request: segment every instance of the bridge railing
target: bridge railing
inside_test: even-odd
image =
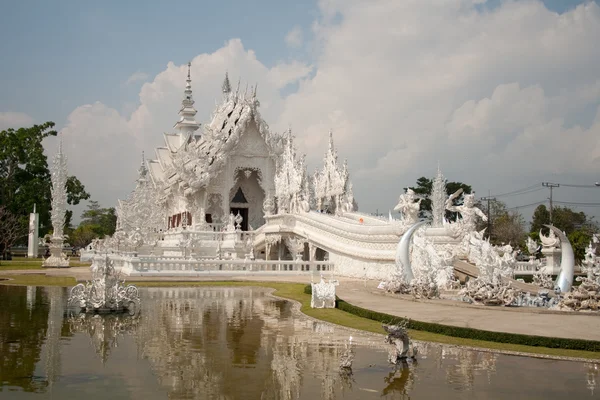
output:
[[[141,257],[128,259],[122,258],[114,259],[115,267],[119,267],[132,270],[140,273],[147,272],[207,272],[228,271],[233,272],[238,271],[274,273],[278,274],[293,273],[330,273],[334,272],[334,263],[327,261],[308,261],[274,260],[226,260],[204,259],[185,259],[173,257],[163,258],[145,258]]]

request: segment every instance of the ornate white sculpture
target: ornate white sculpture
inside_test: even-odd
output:
[[[272,196],[268,193],[264,200],[263,205],[263,211],[265,216],[269,216],[274,214],[275,210],[275,203]]]
[[[51,208],[51,219],[53,227],[53,232],[50,245],[50,257],[44,260],[43,267],[69,267],[69,259],[63,252],[65,214],[67,205],[67,192],[66,188],[67,176],[67,160],[62,151],[62,135],[59,144],[58,150],[53,160],[51,180],[52,184],[51,193],[52,197]]]
[[[462,219],[459,224],[458,222],[452,225],[458,224],[458,231],[463,234],[475,231],[477,219],[477,216],[481,217],[483,221],[487,221],[487,217],[479,208],[475,207],[474,194],[468,194],[464,195],[464,200],[463,205],[453,205],[453,201],[463,193],[462,187],[449,197],[446,202],[446,209],[450,211],[460,213]]]
[[[527,240],[526,244],[529,255],[529,262],[532,263],[535,261],[536,256],[537,252],[541,249],[538,243],[530,237],[528,237]]]
[[[353,344],[353,338],[354,337],[350,336],[348,343],[345,344],[345,348],[340,358],[340,370],[346,373],[351,374],[352,365],[355,355]]]
[[[164,226],[166,218],[166,214],[158,192],[151,180],[148,174],[148,170],[145,163],[144,157],[142,154],[142,160],[135,189],[130,194],[127,199],[119,202],[116,209],[117,217],[117,230],[124,233],[126,238],[135,234],[136,238],[130,238],[138,244],[134,247],[137,247],[144,243],[152,245],[158,240],[158,235],[160,231]]]
[[[312,294],[311,299],[311,308],[335,308],[336,291],[335,287],[339,285],[339,282],[336,280],[329,280],[327,283],[322,275],[319,283],[311,283]]]
[[[410,283],[414,279],[414,275],[411,267],[409,246],[410,246],[412,236],[416,230],[427,222],[422,221],[415,224],[403,235],[397,247],[396,256],[396,273],[400,276],[402,276],[405,282]]]
[[[431,199],[432,203],[432,220],[433,218],[432,227],[436,228],[443,226],[446,207],[446,201],[447,197],[446,190],[445,179],[438,165],[437,174],[433,182],[432,189]]]
[[[382,326],[387,333],[385,340],[386,343],[394,345],[394,348],[389,352],[388,361],[393,364],[399,364],[406,361],[411,347],[411,343],[408,335],[407,328],[409,321],[404,319],[402,322],[396,325],[389,325],[383,324]],[[411,358],[415,360],[417,353],[417,347],[412,346]]]
[[[400,211],[402,215],[402,222],[406,225],[413,225],[418,222],[418,215],[422,198],[417,198],[414,191],[412,189],[408,188],[405,193],[399,196],[398,204],[395,206],[394,211]]]
[[[308,180],[304,157],[297,158],[295,149],[293,143],[293,138],[289,129],[284,150],[277,164],[277,173],[275,177],[275,190],[276,192],[278,213],[297,213],[309,211],[310,195],[308,189]]]
[[[543,235],[541,228],[540,230],[540,240],[543,246],[541,251],[545,258],[545,265],[543,268],[545,273],[552,275],[557,275],[560,271],[560,263],[561,255],[562,251],[560,246],[559,246],[561,242],[552,229],[550,231],[548,236]]]
[[[124,286],[124,282],[113,266],[113,262],[106,255],[106,259],[94,268],[92,268],[92,281],[85,284],[78,284],[71,289],[68,303],[78,307],[87,312],[135,312],[139,310],[140,302],[137,288],[132,285]]]
[[[322,170],[314,173],[313,182],[317,210],[340,215],[343,211],[343,200],[348,191],[349,183],[349,175],[346,161],[340,168],[337,163],[337,152],[334,147],[332,130],[329,133],[329,146],[324,158],[324,165]]]
[[[540,239],[540,240],[545,248],[548,248],[559,247],[560,241],[560,240],[555,234],[554,230],[550,229],[549,235],[547,236],[544,235],[540,229],[539,235]]]
[[[569,241],[565,234],[557,228],[550,225],[546,225],[550,230],[554,232],[560,241],[561,247],[561,257],[560,272],[556,281],[556,285],[561,291],[563,293],[569,292],[573,283],[575,262],[573,250]]]

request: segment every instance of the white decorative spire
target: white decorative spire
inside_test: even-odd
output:
[[[227,98],[230,94],[232,90],[228,75],[228,72],[226,72],[224,81],[223,82],[222,87],[222,91],[225,98]]]
[[[191,61],[188,64],[188,71],[184,93],[184,97],[182,101],[182,106],[179,112],[180,117],[179,121],[175,124],[174,128],[180,132],[178,133],[191,133],[197,130],[201,125],[195,120],[196,110],[193,106],[194,102],[192,94],[191,81]]]
[[[54,157],[51,173],[51,183],[52,181],[51,194],[52,198],[51,203],[51,220],[53,227],[53,233],[50,246],[50,257],[44,260],[43,267],[69,267],[69,259],[62,253],[63,245],[65,217],[67,202],[67,192],[66,185],[68,177],[67,174],[67,160],[62,151],[62,134],[61,134],[57,153]]]
[[[63,232],[67,202],[67,192],[66,188],[67,174],[67,160],[62,150],[62,135],[61,133],[57,153],[54,157],[51,179],[52,184],[51,193],[52,197],[51,206],[51,219],[53,227],[53,237],[63,239]]]
[[[143,179],[145,179],[147,174],[148,170],[146,166],[145,159],[144,151],[142,151],[142,156],[141,163],[140,167],[138,171],[139,172],[139,176],[138,180]]]
[[[447,198],[446,189],[445,179],[442,173],[438,164],[437,174],[433,181],[431,198],[432,202],[432,214],[433,220],[432,227],[442,227],[444,219],[446,198]]]

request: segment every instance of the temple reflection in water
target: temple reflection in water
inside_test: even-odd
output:
[[[65,312],[67,292],[65,288],[40,288],[0,287],[0,398],[10,391],[10,398],[18,399],[26,393],[49,393],[57,398],[72,397],[104,398],[108,390],[114,398],[298,399],[371,398],[463,398],[466,393],[479,394],[492,398],[500,393],[507,396],[517,393],[530,398],[560,397],[566,390],[577,398],[592,398],[596,393],[599,365],[509,356],[418,342],[419,354],[417,361],[394,367],[387,363],[387,348],[381,336],[358,333],[309,319],[294,311],[292,303],[267,296],[265,288],[150,288],[141,290],[143,312],[138,316],[71,315]],[[352,375],[339,374],[339,360],[351,334],[357,350]]]

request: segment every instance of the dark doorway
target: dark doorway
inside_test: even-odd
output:
[[[248,229],[248,208],[231,208],[230,210],[232,214],[233,212],[234,218],[239,213],[243,219],[241,226],[242,231],[247,231]]]

